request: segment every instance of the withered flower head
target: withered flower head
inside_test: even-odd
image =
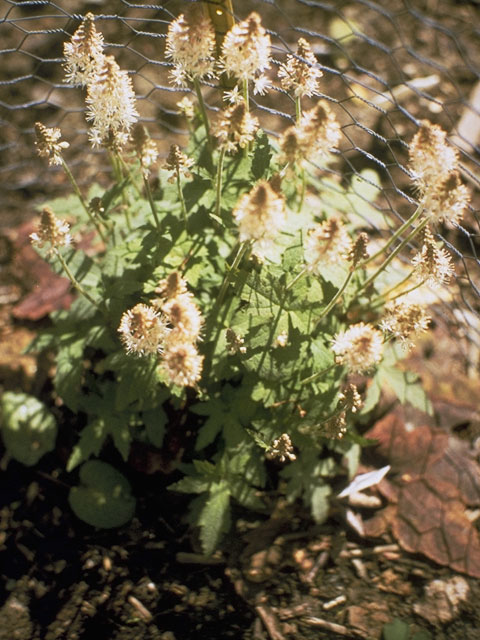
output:
[[[287,62],[281,65],[278,72],[281,82],[282,88],[293,93],[296,97],[311,96],[318,92],[319,84],[319,78],[323,75],[320,69],[318,69],[317,62],[309,44],[303,37],[298,40],[296,55],[287,55]]]
[[[131,79],[126,71],[121,70],[112,56],[104,56],[96,76],[88,86],[86,102],[87,106],[87,120],[92,121],[92,125],[89,136],[93,146],[103,145],[116,149],[123,147],[128,142],[131,127],[138,121],[138,114],[136,110],[134,93]]]
[[[320,424],[320,433],[323,437],[331,439],[341,440],[347,432],[346,415],[346,411],[342,411]]]
[[[216,136],[218,139],[219,145],[225,149],[227,153],[233,153],[246,147],[249,143],[253,141],[258,127],[258,120],[252,116],[246,107],[244,99],[226,109],[222,114],[216,129]]]
[[[358,323],[337,334],[332,344],[332,349],[336,357],[335,359],[337,364],[346,365],[348,369],[351,373],[361,373],[365,372],[382,360],[383,350],[383,337],[381,332],[368,324]]]
[[[324,156],[328,156],[332,149],[337,147],[341,138],[340,127],[334,115],[326,101],[319,101],[316,106],[304,114],[300,121],[299,128],[303,142],[305,146],[311,145],[312,152]]]
[[[457,164],[457,151],[446,142],[446,132],[437,125],[432,124],[428,120],[424,120],[410,143],[409,152],[409,168],[413,175],[413,180],[422,191],[428,191],[430,187],[456,168]]]
[[[49,255],[55,252],[58,248],[71,246],[72,242],[72,238],[70,234],[70,228],[67,222],[58,219],[49,207],[44,207],[42,211],[40,223],[36,231],[29,236],[32,244],[42,247],[46,244],[50,245],[48,252]]]
[[[368,254],[367,247],[369,239],[367,233],[361,232],[353,244],[349,253],[348,258],[352,263],[352,266],[355,267],[364,260],[368,258]]]
[[[66,81],[75,84],[86,86],[93,80],[96,74],[103,57],[103,52],[104,42],[102,34],[96,31],[94,22],[95,18],[92,13],[87,13],[84,18],[82,23],[72,36],[69,42],[64,43],[64,55],[66,59],[65,67],[66,75]]]
[[[162,311],[168,319],[169,322],[172,327],[172,333],[175,332],[179,341],[186,342],[195,342],[199,339],[201,330],[203,325],[203,318],[199,309],[193,300],[193,295],[189,292],[178,294],[164,303],[162,307]],[[174,339],[172,335],[170,339]]]
[[[432,287],[437,288],[448,284],[454,272],[454,268],[451,259],[450,254],[445,249],[438,247],[430,229],[426,227],[424,234],[423,244],[421,250],[412,258],[412,264],[415,269],[414,275],[417,281]]]
[[[356,385],[349,383],[345,388],[339,396],[339,406],[343,407],[344,411],[350,411],[355,414],[363,406],[363,402],[361,396],[358,391]]]
[[[129,310],[123,313],[118,329],[120,334],[120,338],[127,352],[139,355],[153,355],[163,353],[165,342],[168,332],[166,321],[162,314],[152,307],[142,303],[139,303]]]
[[[178,145],[172,143],[164,168],[172,173],[172,175],[168,181],[173,182],[178,179],[179,179],[182,174],[187,178],[192,177],[188,169],[194,165],[194,160],[183,153]]]
[[[280,436],[281,437],[275,439],[265,453],[265,457],[270,460],[277,460],[283,464],[286,460],[293,461],[297,458],[294,452],[294,448],[289,435],[285,433]]]
[[[380,329],[385,333],[399,340],[407,350],[414,346],[413,339],[427,330],[431,319],[424,309],[421,305],[405,302],[400,302],[394,301],[386,306],[385,315],[380,324]]]
[[[280,162],[287,164],[302,166],[305,161],[314,161],[318,156],[329,159],[332,149],[337,148],[341,137],[340,127],[332,111],[325,101],[320,101],[315,107],[304,114],[297,125],[287,128],[281,137],[279,143],[281,151]]]
[[[173,61],[174,68],[170,75],[176,85],[185,86],[187,82],[215,77],[215,33],[210,19],[203,14],[201,7],[192,6],[189,11],[170,23],[167,34],[165,55]]]
[[[169,300],[187,292],[187,284],[178,271],[173,271],[164,279],[160,281],[155,291],[162,299]],[[161,300],[158,304],[162,304]]]
[[[425,206],[427,215],[433,220],[453,223],[457,223],[461,220],[464,211],[470,199],[469,192],[466,186],[462,183],[458,171],[452,171],[444,177],[437,181],[428,191],[423,198],[422,202]]]
[[[296,126],[290,126],[281,135],[279,144],[281,152],[280,162],[283,164],[288,164],[292,167],[297,166],[301,167],[306,158],[306,153],[300,133]]]
[[[270,56],[271,46],[270,37],[261,24],[261,19],[257,12],[252,12],[245,20],[234,25],[225,36],[222,47],[222,54],[220,65],[223,71],[240,80],[255,80],[257,76],[270,67]]]
[[[198,353],[197,349],[191,342],[180,342],[174,333],[167,342],[163,359],[162,367],[171,383],[183,387],[193,387],[200,380],[203,366],[204,357]]]
[[[238,227],[240,242],[249,241],[253,243],[252,252],[259,257],[265,257],[275,243],[279,233],[284,227],[286,220],[284,199],[279,193],[275,192],[267,181],[259,181],[250,192],[242,196],[233,210],[233,215]]]
[[[237,334],[230,328],[226,328],[226,338],[227,350],[229,355],[235,355],[239,353],[243,354],[246,353],[246,348],[244,345],[244,338]]]
[[[305,260],[311,271],[319,273],[323,265],[330,264],[341,264],[347,261],[352,248],[352,242],[345,226],[340,219],[333,217],[328,219],[309,231],[306,237],[304,250]]]
[[[60,140],[62,134],[59,128],[48,128],[39,122],[35,122],[35,130],[36,138],[35,143],[37,150],[39,156],[48,158],[49,165],[58,165],[62,164],[62,150],[69,147],[69,143],[65,141]]]
[[[136,153],[141,165],[142,172],[145,177],[148,177],[151,168],[158,158],[158,149],[155,143],[148,134],[148,133],[145,127],[138,122],[133,128],[132,139]]]

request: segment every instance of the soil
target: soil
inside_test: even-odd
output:
[[[196,535],[182,519],[188,505],[185,498],[167,489],[178,477],[174,470],[167,474],[148,462],[159,452],[139,450],[125,464],[109,449],[101,453],[128,477],[138,502],[135,518],[121,529],[98,531],[75,518],[68,504],[68,491],[77,479],[63,470],[76,432],[66,415],[56,449],[31,469],[7,459],[0,448],[0,640],[86,640],[92,636],[118,640],[187,640],[201,637],[242,640],[379,639],[385,624],[398,617],[410,625],[410,630],[428,629],[435,640],[477,640],[480,623],[478,580],[401,549],[390,532],[378,537],[360,537],[343,507],[336,505],[324,526],[315,525],[300,505],[285,505],[278,495],[265,495],[269,517],[238,511],[233,529],[219,553],[208,559],[201,555]],[[318,57],[324,65],[329,94],[342,106],[349,145],[343,151],[343,170],[358,171],[381,157],[385,207],[401,213],[407,202],[397,193],[406,184],[397,160],[406,160],[400,137],[414,132],[412,118],[430,117],[450,131],[457,123],[480,70],[477,24],[480,10],[477,3],[426,0],[415,4],[415,12],[406,11],[410,2],[378,2],[394,20],[364,4],[345,2],[337,13],[360,27],[364,40],[319,48]],[[46,321],[14,317],[13,309],[31,293],[32,273],[17,259],[27,230],[20,225],[32,216],[35,204],[65,189],[61,174],[49,174],[48,183],[37,162],[32,163],[32,121],[46,115],[57,125],[58,112],[72,131],[85,126],[76,113],[67,111],[63,96],[58,110],[42,98],[35,111],[1,108],[10,128],[0,130],[5,188],[0,196],[1,219],[0,250],[0,388],[46,395],[49,383],[49,362],[39,363],[20,352]],[[469,326],[439,315],[436,338],[412,355],[412,363],[422,374],[437,407],[436,424],[475,447],[479,436],[475,399],[478,395],[478,301],[468,285],[463,294],[470,305]],[[327,34],[333,13],[294,1],[256,6],[267,25],[281,34],[277,42],[293,45],[299,34],[292,26],[309,26],[316,33]],[[56,77],[51,64],[41,65],[19,41],[19,30],[0,25],[0,37],[17,52],[16,62],[3,72],[8,80],[23,75],[32,84],[15,83],[15,104],[27,104],[47,81],[52,93]],[[419,614],[418,603],[425,602],[425,588],[434,580],[463,580],[469,590],[466,598],[447,620],[436,610]],[[434,72],[441,78],[431,89],[408,93],[394,110],[366,109],[362,103],[405,79],[423,77]],[[167,143],[180,125],[171,112],[181,95],[154,91],[149,84],[146,118],[160,116],[159,133]],[[474,276],[477,192],[472,181],[473,209],[465,223],[466,234],[448,236],[465,257],[467,282]],[[85,184],[99,170],[96,158],[79,162],[84,145],[71,152]],[[478,174],[478,150],[472,149],[462,158],[467,171]],[[52,39],[40,34],[36,51],[40,59],[47,58]],[[125,30],[110,23],[109,42],[125,42]],[[46,10],[38,8],[43,30],[58,25]],[[288,101],[281,95],[277,103],[264,106],[289,111]],[[369,45],[370,40],[389,44],[395,55]],[[276,129],[276,117],[266,110],[265,124]],[[166,9],[176,15],[182,3],[166,2]],[[368,463],[375,468],[384,463],[373,455]],[[15,146],[20,131],[29,144]],[[156,58],[152,39],[145,54]],[[108,8],[125,15],[125,4]],[[82,3],[72,3],[71,12],[84,10]],[[139,67],[148,86],[148,66]],[[25,7],[21,17],[32,17],[32,8]],[[150,15],[167,20],[164,9]],[[157,85],[167,85],[166,78],[156,76]],[[242,14],[258,3],[244,3]],[[54,35],[56,47],[66,34]],[[371,135],[370,128],[382,135],[383,140]],[[428,64],[441,59],[441,68]],[[130,54],[138,44],[128,42]],[[418,425],[426,417],[411,418]],[[162,107],[153,106],[160,95]]]

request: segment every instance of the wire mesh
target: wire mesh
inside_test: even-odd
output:
[[[374,169],[381,183],[373,205],[386,226],[393,229],[411,213],[414,196],[405,163],[407,158],[406,142],[412,137],[421,119],[426,118],[441,125],[450,134],[449,141],[460,149],[462,178],[469,184],[473,196],[471,206],[462,223],[451,229],[439,229],[439,234],[456,258],[458,291],[453,302],[439,307],[439,316],[467,332],[471,340],[480,345],[479,217],[478,210],[480,175],[480,4],[450,0],[327,1],[313,0],[234,0],[235,19],[243,19],[254,9],[271,35],[274,55],[272,74],[288,52],[294,52],[299,36],[309,40],[323,74],[322,96],[330,101],[342,126],[343,138],[334,170],[347,185],[355,176],[368,181],[364,169]],[[136,3],[125,0],[101,1],[0,0],[0,165],[2,225],[12,219],[8,212],[33,211],[33,203],[62,192],[65,185],[62,173],[45,167],[35,156],[33,142],[33,123],[38,120],[49,126],[59,126],[70,143],[69,160],[81,182],[88,183],[107,174],[103,158],[88,146],[82,91],[63,82],[62,57],[63,44],[77,28],[82,15],[91,10],[97,17],[96,27],[105,35],[106,52],[115,56],[121,67],[132,73],[140,115],[165,155],[173,138],[178,143],[186,138],[185,124],[176,105],[186,91],[172,86],[168,79],[169,64],[164,59],[164,42],[169,22],[186,8],[187,1],[173,0],[156,3]],[[266,96],[254,98],[256,114],[273,136],[295,112],[292,100],[277,85]],[[219,87],[204,85],[205,99],[212,113],[222,105]],[[365,224],[375,225],[375,219],[365,219]]]

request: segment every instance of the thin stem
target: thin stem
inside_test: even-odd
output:
[[[227,270],[215,305],[219,308],[223,302],[225,295],[231,280],[232,276],[238,267],[245,253],[250,247],[250,242],[247,241],[240,244],[239,248],[232,264]]]
[[[211,142],[210,129],[208,117],[206,110],[205,104],[201,90],[200,84],[198,78],[194,78],[194,88],[196,93],[201,115],[203,123],[205,127],[207,140],[210,147],[211,147]]]
[[[101,238],[106,245],[106,239],[100,226],[93,215],[87,203],[84,198],[76,181],[67,164],[62,157],[62,166],[73,187],[74,190],[90,220],[95,227]]]
[[[299,95],[295,100],[296,116],[296,121],[298,125],[299,123],[302,115],[301,104],[301,99]]]
[[[60,253],[56,248],[55,254],[58,258],[65,272],[73,287],[91,303],[95,307],[99,310],[101,310],[97,302],[92,298],[88,292],[86,292],[70,270],[66,262]]]
[[[330,371],[337,366],[336,362],[325,369],[322,370],[300,381],[299,380],[299,385],[303,385],[314,381]]]
[[[285,288],[285,292],[291,289],[301,278],[309,272],[309,267],[307,266],[301,270]]]
[[[354,271],[352,268],[349,272],[342,286],[338,289],[336,293],[325,308],[321,313],[318,319],[317,324],[329,313],[343,293],[347,287],[353,275]]]
[[[221,199],[222,185],[223,169],[225,154],[225,149],[226,148],[222,147],[219,158],[217,170],[216,191],[216,207],[215,212],[217,217],[220,218],[221,216]]]
[[[129,167],[121,155],[120,154],[117,156],[128,178],[130,183],[133,187],[137,193],[139,197],[142,197],[141,189],[139,188],[133,175]],[[143,167],[140,168],[143,170]]]
[[[357,295],[366,289],[386,268],[390,263],[403,248],[405,246],[426,226],[428,222],[428,218],[426,218],[415,228],[411,232],[384,261],[376,271],[369,277],[358,291]]]
[[[244,79],[243,82],[243,95],[245,103],[246,108],[246,112],[248,115],[249,111],[249,92],[248,79]],[[243,149],[244,157],[247,158],[250,150],[250,143],[247,143]]]
[[[148,179],[143,173],[143,180],[145,191],[155,222],[158,231],[160,232],[161,230],[160,222],[156,208]]]
[[[232,265],[228,267],[218,296],[210,313],[204,339],[205,343],[209,343],[214,329],[216,325],[216,332],[211,343],[207,348],[207,353],[205,357],[205,364],[203,374],[204,379],[208,379],[212,365],[213,359],[217,344],[219,338],[233,298],[225,306],[223,317],[219,317],[219,313],[222,305],[233,274],[238,267],[242,259],[249,251],[251,247],[251,243],[247,241],[240,244]]]
[[[301,173],[301,189],[299,202],[298,207],[298,208],[299,213],[302,209],[304,202],[306,190],[306,175],[305,170],[302,166]]]
[[[387,300],[383,299],[381,296],[370,305],[369,308],[374,308],[384,302],[391,302],[395,300],[408,294],[417,289],[424,284],[425,280],[423,280],[408,289],[400,292],[396,295],[392,297]]]
[[[410,273],[401,280],[394,285],[389,289],[380,294],[377,298],[370,303],[369,308],[377,306],[385,302],[388,302],[390,294],[401,286],[410,279],[415,270],[414,268]]]
[[[178,162],[177,163],[176,179],[178,195],[181,205],[182,213],[184,220],[185,229],[187,229],[187,212],[186,205],[181,185],[180,168]]]
[[[110,151],[110,158],[116,181],[119,186],[123,182],[123,178],[122,170],[120,165],[121,163],[119,155],[116,151]],[[132,231],[131,219],[130,218],[129,205],[124,188],[121,192],[124,208],[124,212],[128,230]]]
[[[243,83],[243,95],[246,107],[247,113],[249,112],[249,93],[248,80],[244,78]]]
[[[370,256],[359,265],[362,267],[374,260],[389,249],[398,238],[402,235],[404,231],[416,221],[424,211],[424,206],[420,204],[410,218],[400,226],[395,233],[391,236],[386,244],[374,254]]]

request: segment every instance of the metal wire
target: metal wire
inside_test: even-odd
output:
[[[407,157],[406,145],[423,117],[438,123],[450,133],[450,140],[460,151],[462,173],[473,194],[471,207],[463,222],[453,230],[439,229],[440,236],[458,261],[458,305],[443,306],[440,313],[458,325],[461,314],[469,316],[467,324],[477,332],[480,304],[479,197],[480,171],[480,3],[439,0],[324,1],[316,0],[233,0],[236,19],[242,19],[256,9],[273,40],[273,72],[289,52],[295,52],[298,37],[309,39],[323,73],[322,96],[330,101],[342,125],[343,139],[335,170],[346,185],[364,169],[375,169],[382,185],[373,205],[391,229],[411,213],[414,198],[405,164]],[[186,132],[177,104],[185,92],[168,83],[169,64],[164,59],[164,40],[169,22],[186,8],[188,1],[168,0],[161,3],[142,3],[123,0],[101,1],[0,0],[0,178],[2,186],[1,206],[21,208],[63,191],[64,184],[61,172],[46,168],[35,156],[33,144],[33,123],[38,120],[49,126],[60,126],[70,143],[69,161],[85,184],[102,172],[101,158],[88,147],[81,90],[63,83],[62,48],[87,10],[97,14],[97,27],[105,35],[106,48],[134,78],[139,111],[165,154],[173,138],[181,142]],[[275,134],[294,115],[294,104],[278,86],[265,97],[255,98],[255,110],[265,128]],[[221,92],[215,86],[204,86],[205,98],[212,112],[221,106]],[[365,224],[376,224],[366,216]]]

